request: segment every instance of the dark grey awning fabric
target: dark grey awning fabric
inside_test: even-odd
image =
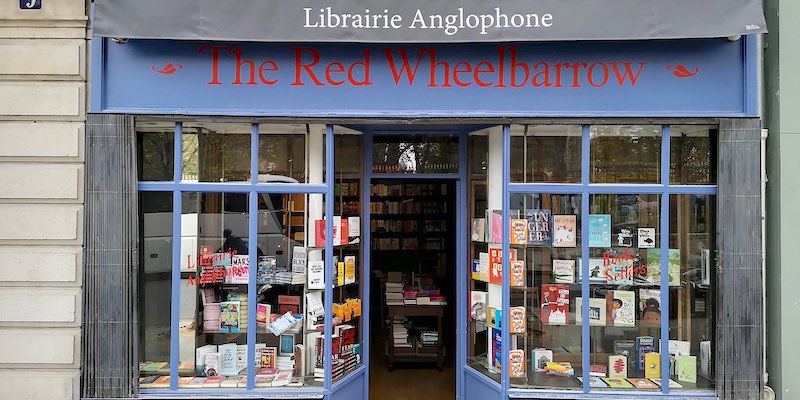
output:
[[[372,43],[407,42],[428,43],[581,40],[623,40],[721,37],[767,32],[761,0],[415,0],[331,0],[324,2],[309,0],[95,0],[94,35],[108,37],[159,39],[275,42],[355,42]]]

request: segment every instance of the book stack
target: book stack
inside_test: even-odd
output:
[[[392,322],[392,335],[393,343],[394,347],[402,347],[409,348],[413,346],[409,342],[409,336],[408,329],[405,325],[409,322],[406,318],[402,317],[393,317]]]
[[[358,357],[355,353],[345,357],[340,358],[340,362],[344,365],[344,374],[348,374],[356,369],[358,365]]]
[[[344,377],[345,373],[345,363],[344,361],[340,359],[341,360],[333,360],[332,371],[332,379],[334,382],[337,381],[343,377]]]
[[[403,296],[403,284],[399,282],[386,282],[386,301],[387,305],[404,305]]]
[[[437,346],[439,342],[439,331],[427,330],[420,333],[421,345],[424,346]]]
[[[419,293],[419,291],[411,289],[409,290],[404,290],[403,293],[403,301],[404,305],[417,305],[417,301],[416,299]]]
[[[291,356],[286,355],[288,356],[277,356],[276,359],[276,368],[279,370],[293,370],[294,368],[294,361]]]
[[[232,292],[233,293],[228,293],[227,298],[228,301],[236,301],[240,303],[239,310],[239,329],[242,331],[246,330],[248,318],[248,310],[247,295],[246,293]]]

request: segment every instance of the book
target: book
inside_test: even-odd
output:
[[[527,224],[528,237],[527,242],[529,245],[540,246],[551,246],[552,235],[551,210],[547,209],[529,209],[525,211],[525,217]]]
[[[499,369],[502,368],[502,334],[500,329],[491,328],[491,340],[492,362],[492,367]]]
[[[510,263],[510,268],[511,272],[510,277],[510,286],[515,287],[525,287],[525,262],[522,260],[511,260]]]
[[[257,304],[256,313],[256,320],[257,324],[265,324],[269,322],[271,313],[271,304]]]
[[[478,274],[479,276],[478,280],[485,282],[490,282],[490,266],[489,253],[485,252],[479,252],[479,261]]]
[[[668,249],[668,282],[669,286],[680,286],[681,258],[680,249]]]
[[[510,307],[509,312],[510,312],[509,319],[511,333],[526,333],[526,311],[524,306],[518,306],[516,307]]]
[[[599,248],[607,248],[611,247],[611,214],[589,214],[589,232],[588,236],[589,240],[589,246]]]
[[[150,387],[155,388],[169,388],[170,386],[171,381],[170,376],[160,376],[154,381],[153,381]]]
[[[551,325],[567,325],[569,312],[569,286],[561,284],[543,284],[541,294],[541,319],[544,324]]]
[[[655,341],[653,337],[649,336],[641,336],[636,338],[636,345],[637,367],[637,371],[640,373],[644,373],[645,369],[645,354],[656,352]]]
[[[700,349],[700,354],[699,373],[704,377],[711,380],[711,340],[699,341]]]
[[[549,362],[546,366],[546,374],[551,376],[570,377],[574,375],[574,370],[570,362]]]
[[[602,377],[592,376],[590,376],[589,381],[589,386],[592,388],[606,388],[609,386],[602,379]],[[583,378],[584,377],[581,376],[577,377],[578,381],[582,384],[583,382]]]
[[[262,367],[267,368],[276,368],[276,364],[277,350],[275,347],[267,347],[262,349],[261,350],[261,363]]]
[[[486,220],[485,218],[473,218],[471,228],[472,226],[471,233],[471,240],[477,242],[485,242],[486,240],[485,234]]]
[[[275,379],[276,375],[272,374],[274,375],[260,375],[255,377],[255,387],[258,388],[271,387],[271,382]]]
[[[661,317],[661,291],[658,289],[639,289],[639,317],[643,325],[648,326],[656,326],[660,325]]]
[[[608,303],[605,298],[590,298],[589,305],[589,320],[590,326],[605,326],[607,323],[606,310],[607,312]],[[577,326],[582,324],[582,297],[576,297],[575,302],[576,306],[575,310],[576,322]]]
[[[204,383],[207,378],[205,377],[194,377],[188,381],[184,386],[186,388],[202,388]]]
[[[301,300],[301,297],[299,296],[279,295],[277,299],[279,307],[279,313],[281,314],[290,313],[295,314],[299,313]]]
[[[307,259],[306,256],[306,248],[302,246],[294,246],[292,256],[292,274],[299,274],[303,275],[306,274]]]
[[[280,345],[279,349],[281,355],[293,355],[294,353],[295,339],[294,335],[290,334],[285,334],[280,336]]]
[[[659,379],[661,376],[661,362],[660,353],[656,352],[645,353],[645,367],[644,372],[646,378],[655,379]]]
[[[234,333],[239,332],[240,322],[240,311],[241,305],[239,301],[228,301],[226,302],[220,302],[220,332]]]
[[[495,284],[502,285],[502,248],[497,245],[489,245],[489,282]]]
[[[631,388],[634,386],[624,378],[599,378],[601,379],[611,388]]]
[[[306,374],[306,362],[305,349],[304,345],[300,344],[296,344],[294,347],[294,377],[304,377]]]
[[[689,355],[681,355],[677,357],[677,380],[682,382],[697,383],[697,357]]]
[[[491,243],[495,243],[497,244],[502,243],[502,210],[486,210],[487,218],[487,227],[488,241]]]
[[[644,378],[628,378],[627,380],[632,384],[634,388],[639,389],[657,389],[660,387],[654,383],[650,379]]]
[[[487,299],[488,293],[484,291],[471,291],[470,296],[471,301],[470,312],[470,319],[478,321],[486,321],[487,317]]]
[[[247,344],[237,345],[236,350],[236,368],[239,372],[237,373],[246,373],[247,363],[248,365],[247,348]]]
[[[637,247],[641,249],[654,248],[656,244],[655,232],[655,228],[637,228]]]
[[[334,280],[336,282],[336,286],[343,286],[345,283],[345,262],[343,261],[339,261],[335,263],[337,267],[335,271],[335,275]]]
[[[611,307],[611,320],[614,326],[632,327],[635,326],[636,305],[635,300],[635,294],[633,291],[613,290],[611,293],[610,303]]]
[[[683,386],[671,379],[669,379],[669,388],[672,389],[678,388],[682,388]],[[661,387],[661,379],[652,379],[654,380],[650,380],[659,387]]]
[[[216,352],[212,353],[206,353],[204,360],[204,374],[207,376],[215,376],[220,374],[220,353]]]
[[[239,383],[243,378],[244,377],[237,375],[233,376],[229,376],[227,377],[221,382],[219,387],[224,388],[237,388]]]
[[[247,284],[249,280],[249,255],[237,255],[239,254],[231,256],[231,264],[223,266],[225,267],[224,283],[233,284]]]
[[[325,277],[324,279],[324,261],[308,261],[308,265],[307,284],[308,289],[317,290],[326,288],[324,286]]]
[[[511,219],[510,224],[510,244],[515,245],[524,245],[528,243],[528,238],[527,221],[524,219]]]
[[[349,238],[358,238],[360,235],[360,216],[349,216],[346,221],[348,230],[347,231],[348,240],[350,243]]]
[[[622,252],[610,249],[602,253],[603,265],[603,270],[606,281],[605,283],[609,285],[632,285],[634,278],[634,258],[633,254],[629,248],[625,248]]]
[[[143,388],[152,388],[154,383],[162,376],[155,375],[151,375],[149,376],[140,377],[139,382],[140,387]]]
[[[218,346],[219,350],[219,367],[218,374],[228,376],[237,375],[239,371],[236,367],[237,359],[237,345],[234,343],[226,343]]]
[[[277,272],[277,259],[273,256],[264,256],[259,258],[256,281],[259,284],[266,284],[270,282],[274,277]]]
[[[624,339],[622,340],[614,340],[613,351],[615,355],[621,355],[625,356],[627,361],[626,364],[629,369],[633,369],[637,364],[636,342],[633,340]]]
[[[553,247],[560,248],[572,248],[576,247],[576,215],[553,215]]]
[[[209,345],[211,344],[201,346],[195,349],[195,372],[199,374],[204,373],[205,369],[205,358],[207,354],[213,353],[217,353],[218,349],[217,345]]]
[[[553,279],[554,283],[575,283],[575,260],[567,260],[553,259],[552,262]]]
[[[611,378],[627,378],[628,366],[628,359],[626,355],[610,355],[608,358],[609,362],[608,371],[608,376]]]
[[[589,282],[593,284],[602,284],[606,283],[606,267],[604,262],[602,258],[589,258]],[[578,278],[578,283],[582,283],[582,260],[579,258],[577,261],[577,266],[576,266]]]
[[[526,373],[525,364],[525,354],[524,350],[509,350],[509,373],[511,378],[516,378],[525,377]]]
[[[553,354],[552,350],[545,349],[541,348],[536,349],[532,350],[532,369],[536,372],[544,372],[548,363],[553,362]]]
[[[590,366],[590,376],[599,377],[606,377],[606,376],[608,372],[608,366],[604,365],[592,364]]]
[[[497,327],[497,316],[498,316],[496,308],[488,306],[487,309],[487,317],[486,321],[488,326],[495,328]]]
[[[634,236],[635,228],[619,228],[616,233],[616,237],[615,244],[618,247],[622,247],[629,248],[633,247],[634,241]]]
[[[351,255],[352,256],[345,256],[344,259],[345,268],[344,275],[344,284],[352,284],[356,282],[356,257]]]

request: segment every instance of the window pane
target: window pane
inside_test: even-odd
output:
[[[378,173],[458,173],[459,139],[457,135],[433,135],[415,134],[413,135],[376,135],[373,140],[373,172]]]
[[[702,125],[677,125],[671,127],[670,148],[670,184],[716,184],[717,134],[717,127]]]
[[[325,125],[291,124],[265,124],[259,125],[259,175],[258,179],[260,183],[308,183],[308,172],[309,165],[317,165],[316,171],[321,175],[324,162],[323,143],[326,129]],[[306,153],[314,155],[307,160]],[[313,154],[310,149],[314,149]]]
[[[140,329],[139,334],[140,388],[147,388],[159,385],[169,385],[168,381],[170,368],[171,309],[172,233],[172,193],[144,192],[139,194],[141,245],[140,257],[139,294]]]
[[[590,147],[591,183],[660,183],[661,126],[635,126],[592,126]]]
[[[534,125],[511,125],[511,182],[581,183],[581,166],[582,126]]]
[[[661,261],[659,245],[660,225],[660,195],[591,195],[590,200],[589,233],[590,258],[588,262],[590,289],[590,363],[597,369],[605,371],[608,385],[615,390],[660,390],[660,359],[659,355],[661,308]],[[670,279],[678,278],[670,273]]]
[[[679,280],[670,283],[669,292],[670,305],[669,312],[670,339],[669,344],[670,361],[669,370],[671,379],[677,381],[682,389],[714,389],[713,368],[713,341],[715,333],[715,271],[716,197],[708,195],[670,195],[670,249],[675,249],[675,253],[670,253],[670,267],[679,265]]]
[[[240,181],[250,180],[250,159],[251,125],[238,123],[210,123],[187,123],[183,125],[183,180],[188,181],[213,182]]]
[[[175,123],[151,122],[145,122],[137,120],[135,126],[137,136],[138,178],[142,181],[172,181],[174,172],[174,143]]]
[[[511,196],[511,289],[509,326],[511,330],[511,357],[509,363],[512,387],[524,388],[580,390],[581,384],[576,378],[582,374],[581,353],[582,333],[578,315],[579,309],[571,305],[579,303],[581,296],[581,286],[577,280],[576,270],[581,252],[581,237],[579,229],[581,222],[581,195],[515,194]]]

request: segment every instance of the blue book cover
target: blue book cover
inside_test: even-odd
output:
[[[502,357],[502,331],[499,329],[491,328],[492,334],[493,358],[493,366],[499,369],[502,367],[501,359]]]
[[[637,362],[637,371],[640,373],[644,373],[645,365],[645,354],[653,352],[656,352],[655,343],[655,339],[650,336],[642,336],[636,338]]]
[[[593,214],[589,216],[589,246],[599,248],[607,248],[611,247],[611,215],[607,214]]]

